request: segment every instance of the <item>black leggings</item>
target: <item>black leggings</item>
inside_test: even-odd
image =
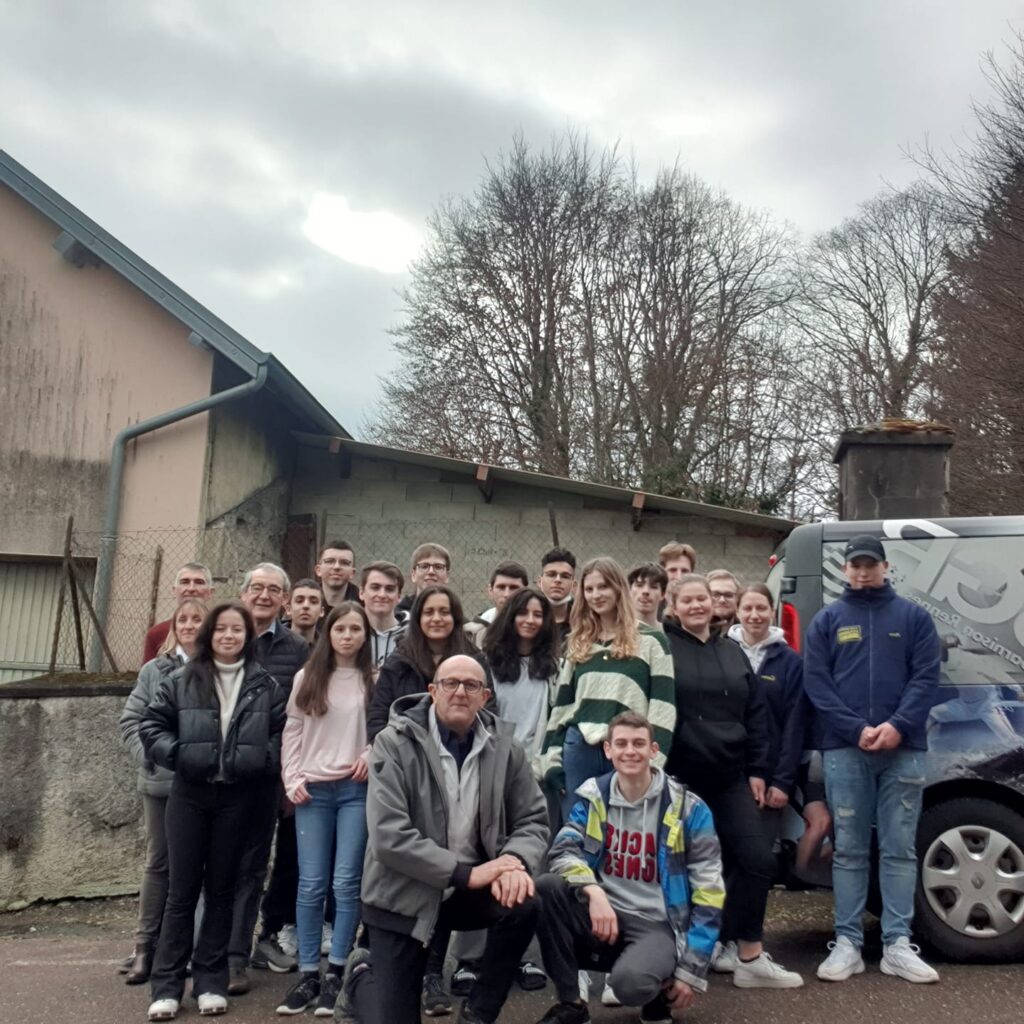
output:
[[[702,779],[687,784],[709,805],[722,850],[726,895],[720,941],[761,942],[768,895],[774,879],[776,861],[761,812],[754,800],[746,777],[742,776],[724,784]]]

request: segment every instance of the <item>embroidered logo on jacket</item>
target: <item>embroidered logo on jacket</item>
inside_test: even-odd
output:
[[[843,626],[838,629],[836,638],[838,643],[843,644],[843,643],[860,642],[863,638],[860,625]]]

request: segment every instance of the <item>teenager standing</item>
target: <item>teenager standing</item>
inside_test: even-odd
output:
[[[295,805],[299,871],[297,915],[299,979],[276,1010],[281,1014],[298,1014],[315,1002],[317,1016],[332,1016],[345,962],[352,946],[359,919],[359,891],[366,840],[366,786],[369,750],[365,716],[373,687],[369,621],[360,604],[346,601],[335,606],[306,666],[296,676],[288,706],[282,745],[282,774],[287,795]],[[321,983],[319,970],[324,906],[329,886],[333,887],[335,910],[327,973]]]
[[[138,729],[148,758],[174,773],[166,813],[169,871],[169,889],[151,979],[153,1001],[149,1009],[150,1020],[170,1020],[178,1013],[190,957],[198,1009],[203,1016],[224,1013],[227,1007],[228,964],[227,951],[232,925],[232,904],[239,862],[249,836],[249,827],[272,788],[280,767],[280,738],[285,716],[285,693],[254,657],[255,627],[245,606],[234,602],[215,606],[197,634],[193,659],[161,684],[158,695],[145,710]],[[205,891],[205,909],[197,941],[193,951],[193,918],[200,890]]]

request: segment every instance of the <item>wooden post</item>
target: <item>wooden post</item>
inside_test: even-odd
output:
[[[104,653],[114,674],[120,672],[109,646],[104,632],[101,627],[91,601],[85,589],[81,587],[73,566],[69,560],[68,564],[71,572],[76,578],[76,582],[79,583],[81,598],[84,603]]]
[[[49,675],[55,675],[66,590],[68,582],[68,568],[70,564],[70,551],[73,526],[73,516],[68,516],[62,564],[61,585],[58,601],[49,668]]]
[[[151,588],[148,628],[152,627],[156,620],[156,611],[159,595],[159,584],[162,568],[163,555],[164,553],[161,545],[157,545],[154,561],[153,576]]]
[[[553,547],[560,547],[555,509],[550,502],[548,506],[549,521],[551,530],[552,542]]]
[[[79,665],[80,671],[85,671],[86,666],[84,642],[77,580],[72,572],[67,573],[71,597],[71,603]]]

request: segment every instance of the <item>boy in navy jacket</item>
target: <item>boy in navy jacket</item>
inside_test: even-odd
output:
[[[883,546],[877,538],[861,534],[846,544],[844,570],[848,582],[841,599],[818,612],[805,637],[804,686],[821,719],[827,799],[834,819],[835,849],[833,866],[836,936],[830,955],[818,968],[818,978],[839,982],[865,970],[860,950],[863,942],[862,918],[869,884],[872,825],[877,825],[880,859],[883,946],[882,972],[917,983],[938,981],[938,973],[921,959],[910,941],[917,868],[915,841],[924,784],[927,716],[937,697],[941,648],[934,623],[925,610],[896,594],[886,579],[888,568]]]

